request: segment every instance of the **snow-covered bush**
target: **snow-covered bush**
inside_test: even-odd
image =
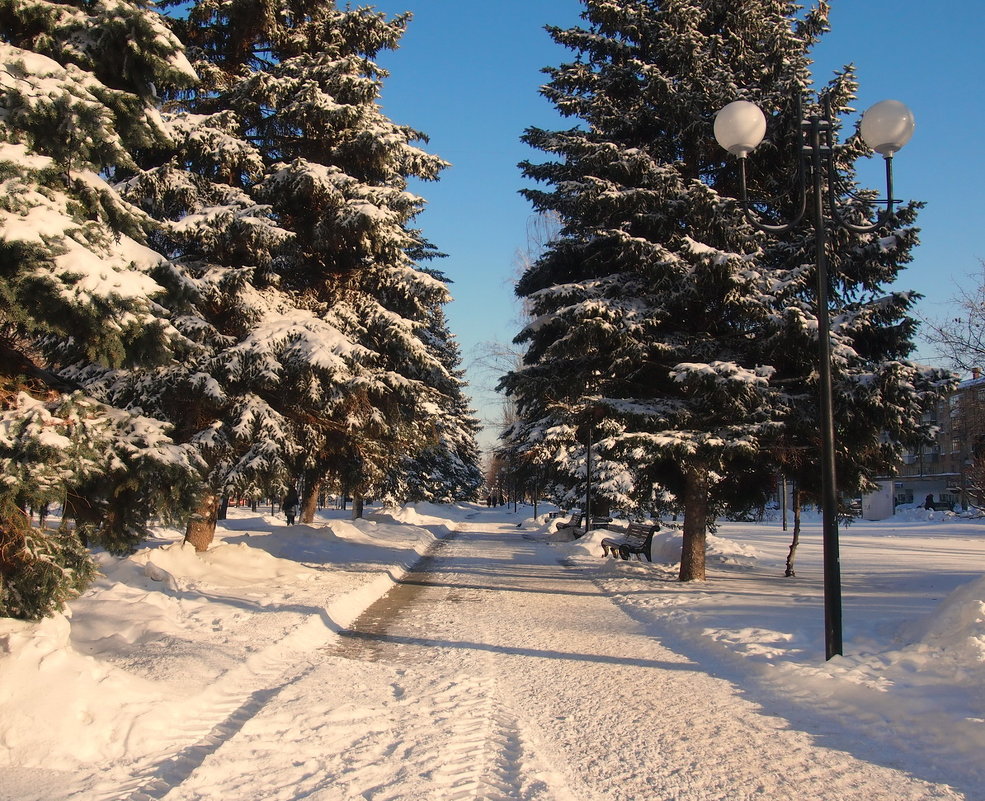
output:
[[[95,566],[87,550],[76,536],[69,532],[43,531],[26,527],[20,531],[8,529],[6,524],[0,532],[0,616],[33,620],[48,616],[62,609],[65,602],[77,596],[88,586],[95,574]],[[9,509],[1,513],[5,522],[14,516]],[[8,498],[0,501],[0,505],[10,504]]]

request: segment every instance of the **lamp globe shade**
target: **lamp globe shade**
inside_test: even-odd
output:
[[[718,142],[724,149],[740,158],[744,158],[761,143],[766,131],[766,119],[761,109],[754,103],[742,99],[729,104],[719,111],[714,121],[714,133]]]
[[[902,102],[894,100],[884,100],[875,104],[865,111],[861,121],[860,132],[863,139],[874,151],[886,157],[890,157],[911,139],[915,126],[915,119],[912,111]]]

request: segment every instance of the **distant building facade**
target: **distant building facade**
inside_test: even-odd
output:
[[[863,516],[869,519],[880,519],[892,514],[892,507],[908,504],[923,505],[930,495],[937,508],[967,508],[970,503],[981,503],[975,490],[981,486],[981,466],[976,464],[976,457],[985,455],[985,379],[979,369],[974,369],[971,378],[960,383],[955,390],[939,402],[936,409],[925,416],[924,420],[937,427],[937,432],[933,443],[905,454],[896,474],[880,478],[881,490],[863,503]]]

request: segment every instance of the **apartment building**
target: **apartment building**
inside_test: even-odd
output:
[[[969,504],[979,504],[983,501],[975,490],[983,485],[982,467],[976,464],[976,456],[985,456],[985,380],[980,369],[974,369],[971,378],[964,381],[929,414],[924,419],[938,428],[934,443],[906,454],[895,476],[880,478],[880,491],[863,500],[863,516],[869,519],[881,519],[892,515],[894,507],[903,504],[923,505],[930,495],[937,508],[967,508]]]

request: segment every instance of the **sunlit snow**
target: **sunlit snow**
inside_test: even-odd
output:
[[[578,538],[554,532],[555,520],[531,517],[530,507],[424,506],[376,510],[365,520],[353,521],[343,512],[321,512],[313,525],[286,526],[280,515],[234,507],[209,552],[198,554],[165,529],[128,559],[99,555],[103,577],[63,615],[36,624],[0,619],[0,797],[27,801],[75,798],[341,799],[374,797],[373,788],[387,787],[387,799],[423,799],[454,789],[453,776],[435,762],[455,757],[428,745],[433,731],[388,716],[414,713],[471,727],[464,699],[489,692],[482,675],[440,674],[442,644],[423,631],[417,663],[400,666],[400,645],[387,666],[333,654],[342,630],[441,540],[472,542],[474,551],[459,589],[432,611],[474,646],[478,666],[497,659],[537,659],[550,692],[509,692],[515,706],[488,713],[501,729],[511,719],[525,735],[512,749],[476,729],[485,750],[503,748],[499,771],[513,798],[571,800],[581,780],[609,799],[628,797],[609,769],[578,777],[562,761],[579,753],[577,743],[549,742],[551,732],[526,729],[521,721],[558,713],[592,721],[585,736],[623,738],[647,708],[647,737],[688,737],[690,723],[674,714],[681,697],[665,695],[665,676],[685,670],[715,678],[702,689],[726,716],[742,695],[777,717],[744,745],[780,761],[762,783],[762,798],[985,798],[985,707],[980,689],[985,678],[985,524],[920,509],[878,524],[859,521],[842,530],[846,655],[824,661],[819,523],[806,520],[794,578],[782,577],[789,537],[777,518],[765,523],[725,523],[708,541],[708,582],[681,584],[675,580],[681,533],[670,521],[654,541],[654,564],[601,558],[601,530]],[[641,654],[591,657],[598,632],[572,618],[561,631],[540,630],[524,651],[497,643],[481,606],[453,602],[519,570],[584,580],[577,608],[614,605],[632,619],[645,639],[680,655],[681,667],[653,665],[648,686],[628,693],[607,679],[617,659],[629,665]],[[803,748],[863,766],[846,787],[815,787],[808,796],[782,786],[785,760],[806,760]],[[495,596],[520,616],[554,616],[575,597],[526,591]],[[690,766],[677,799],[733,798],[726,785],[710,785],[716,766],[703,760]],[[575,654],[584,662],[588,686],[564,684]],[[787,756],[775,757],[780,732],[801,744]],[[407,687],[431,688],[435,697],[403,697]],[[549,712],[562,697],[580,708]],[[746,715],[766,714],[743,700]],[[453,577],[437,574],[436,591]],[[526,749],[548,749],[537,758]]]

